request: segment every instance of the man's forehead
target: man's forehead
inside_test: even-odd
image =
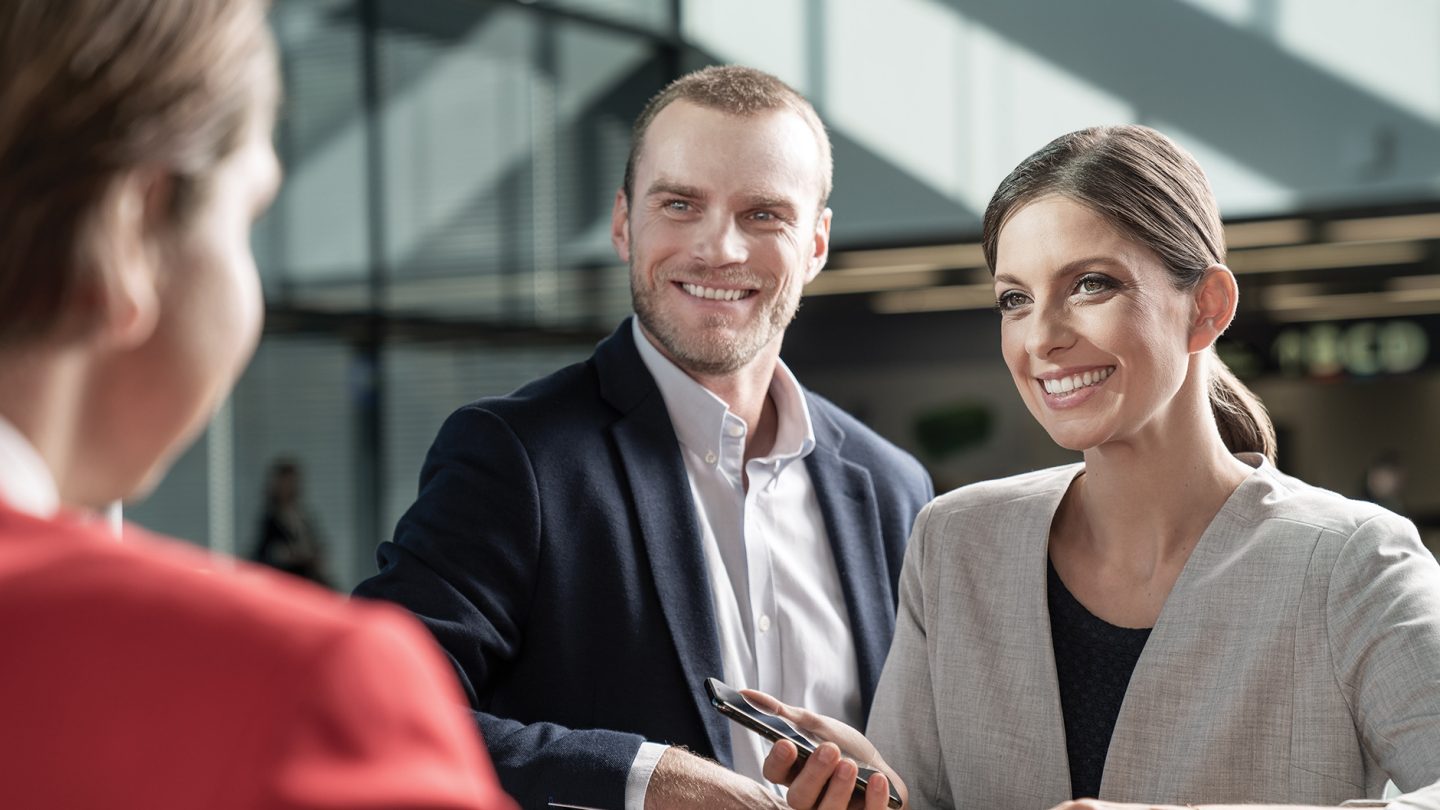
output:
[[[814,181],[823,185],[824,162],[818,144],[808,123],[796,112],[784,107],[747,115],[732,114],[680,100],[661,110],[645,134],[636,169],[638,190],[644,193],[659,186],[698,186],[723,183],[728,194],[777,197],[794,196],[796,192],[786,188],[796,182],[808,187]]]
[[[813,127],[799,111],[787,106],[781,106],[744,113],[736,113],[679,98],[659,111],[649,125],[643,137],[647,144],[653,139],[697,138],[712,133],[718,128],[733,134],[748,132],[776,134],[783,131],[787,138],[804,136],[808,142],[813,140]],[[820,144],[814,143],[817,152]]]

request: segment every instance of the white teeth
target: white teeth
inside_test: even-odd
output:
[[[1068,376],[1063,378],[1042,380],[1044,390],[1050,394],[1064,394],[1083,387],[1099,384],[1109,377],[1113,371],[1115,367],[1107,367],[1102,369],[1092,370]]]
[[[751,290],[729,290],[705,287],[690,283],[681,283],[682,288],[690,295],[712,300],[729,301],[735,301],[750,296]]]

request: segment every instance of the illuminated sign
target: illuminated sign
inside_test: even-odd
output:
[[[1344,375],[1363,376],[1409,373],[1425,367],[1431,360],[1431,337],[1426,328],[1411,320],[1396,319],[1342,323],[1322,323],[1289,326],[1281,330],[1270,343],[1270,360],[1282,373],[1292,376],[1331,377]]]

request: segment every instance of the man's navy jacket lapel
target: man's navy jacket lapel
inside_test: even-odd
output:
[[[846,604],[856,651],[863,716],[868,716],[871,701],[893,635],[895,621],[892,611],[880,608],[897,604],[881,545],[882,527],[871,476],[867,469],[844,458],[839,452],[844,442],[844,431],[810,398],[810,410],[816,438],[816,448],[806,459],[835,559]]]
[[[702,685],[705,677],[723,677],[717,626],[696,511],[676,436],[662,396],[634,346],[628,321],[596,349],[595,362],[603,397],[622,414],[610,428],[626,474],[637,521],[663,611],[690,693],[718,760],[729,768],[732,764],[729,722],[710,706]]]

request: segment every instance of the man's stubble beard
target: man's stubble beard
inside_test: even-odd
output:
[[[700,333],[692,333],[667,315],[659,302],[664,287],[670,284],[669,280],[659,282],[653,287],[639,284],[632,259],[630,272],[633,307],[641,324],[680,368],[693,374],[716,376],[734,373],[752,361],[762,349],[784,331],[797,315],[800,303],[798,290],[787,290],[763,305],[758,318],[747,323],[734,337],[722,336],[718,332],[732,325],[732,318],[720,315],[708,316]],[[762,288],[755,294],[764,295],[767,291]]]

